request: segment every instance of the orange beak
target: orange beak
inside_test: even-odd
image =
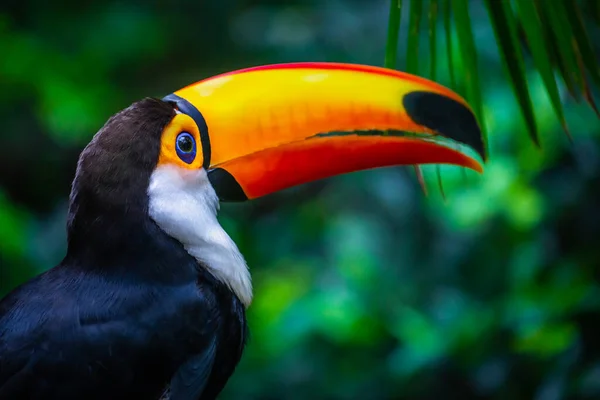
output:
[[[296,185],[354,171],[394,165],[427,164],[453,164],[482,172],[482,167],[478,161],[444,143],[456,142],[469,146],[485,159],[481,133],[475,117],[465,100],[446,88],[428,80],[397,71],[370,66],[328,63],[297,63],[263,66],[226,73],[188,86],[163,99],[174,102],[179,110],[195,119],[200,131],[204,161],[203,165],[216,192],[222,201],[240,201],[256,198]]]

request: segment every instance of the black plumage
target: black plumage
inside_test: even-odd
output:
[[[214,399],[222,389],[240,359],[247,332],[244,305],[226,285],[217,280],[184,249],[181,243],[167,235],[148,215],[148,182],[159,158],[161,132],[175,114],[172,104],[154,99],[146,99],[134,104],[111,118],[81,154],[70,200],[67,255],[60,264],[17,288],[0,301],[0,400],[37,399],[159,399],[167,389],[171,400]]]

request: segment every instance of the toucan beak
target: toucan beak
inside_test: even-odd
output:
[[[191,116],[199,126],[205,166],[215,191],[222,201],[241,201],[255,198],[296,185],[348,172],[392,165],[427,164],[451,164],[483,171],[478,161],[441,142],[441,138],[466,145],[485,158],[481,132],[473,113],[465,101],[449,89],[422,78],[393,70],[369,66],[331,63],[295,63],[263,66],[226,73],[188,86],[166,97],[165,101],[173,101],[180,111]]]

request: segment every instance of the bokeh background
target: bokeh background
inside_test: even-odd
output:
[[[479,1],[470,2],[484,87],[485,123],[490,135],[490,159],[483,176],[451,167],[442,167],[443,198],[433,166],[424,168],[428,192],[426,197],[411,168],[392,168],[356,173],[301,186],[251,203],[223,205],[220,220],[245,255],[253,274],[256,298],[248,313],[252,336],[241,363],[221,399],[467,399],[471,398],[524,399],[600,398],[600,122],[590,108],[564,95],[563,101],[573,141],[569,141],[555,117],[537,72],[530,68],[528,75],[542,139],[542,150],[536,149],[528,138],[501,64],[487,16]],[[383,65],[388,8],[387,0],[237,1],[61,2],[4,0],[0,6],[0,295],[60,261],[64,253],[67,198],[79,152],[110,115],[144,96],[163,96],[187,84],[227,70],[268,63],[299,61],[333,61]],[[448,84],[444,42],[439,37],[437,81]],[[428,76],[428,51],[423,40],[421,75]],[[599,53],[600,33],[594,28],[589,32]],[[405,49],[399,48],[398,66],[406,66]]]

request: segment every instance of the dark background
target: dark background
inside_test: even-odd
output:
[[[356,173],[305,185],[247,204],[224,204],[219,220],[240,247],[252,270],[256,296],[248,314],[253,335],[238,369],[223,394],[222,399],[324,399],[475,398],[520,399],[600,398],[600,122],[590,108],[564,95],[564,105],[573,140],[570,144],[554,115],[538,74],[531,68],[528,75],[542,139],[542,151],[530,142],[502,68],[487,16],[477,0],[471,6],[484,88],[485,124],[490,134],[491,157],[482,176],[453,167],[441,168],[446,199],[441,196],[433,166],[424,169],[429,195],[425,197],[411,168],[392,168]],[[301,61],[335,61],[379,65],[383,63],[389,3],[383,0],[244,1],[62,2],[4,0],[0,6],[0,295],[60,261],[64,253],[67,199],[78,153],[111,114],[146,96],[162,96],[195,81],[228,70],[267,63]],[[437,81],[448,84],[444,42],[439,38]],[[428,76],[429,53],[424,39],[420,59],[421,75]],[[589,32],[598,50],[600,35],[596,27]],[[399,49],[399,69],[406,65],[404,47]]]

